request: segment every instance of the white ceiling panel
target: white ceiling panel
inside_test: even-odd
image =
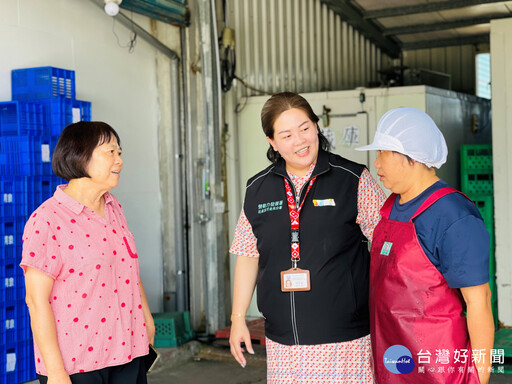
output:
[[[373,41],[385,52],[393,56],[403,49],[422,49],[456,45],[467,45],[485,43],[489,43],[490,20],[503,18],[512,17],[512,1],[483,0],[320,0],[337,13],[357,30]]]

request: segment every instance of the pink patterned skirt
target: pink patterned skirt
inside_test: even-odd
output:
[[[297,345],[289,346],[280,344],[266,338],[267,364],[267,384],[322,384],[326,383],[333,384],[346,384],[373,383],[371,348],[370,335],[352,341],[328,344],[312,345]]]

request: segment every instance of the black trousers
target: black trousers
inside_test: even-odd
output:
[[[93,371],[74,374],[70,375],[70,377],[72,384],[147,384],[146,370],[143,357],[139,357],[134,359],[130,362],[123,365],[108,367]],[[38,375],[38,378],[41,384],[47,384],[48,379],[47,376]]]

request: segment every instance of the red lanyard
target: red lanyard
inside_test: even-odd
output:
[[[309,184],[306,193],[302,202],[298,208],[290,185],[287,179],[284,179],[285,183],[288,204],[291,226],[291,258],[295,269],[296,268],[297,262],[300,261],[299,233],[299,215],[307,195],[315,181],[316,177],[313,177],[309,182]],[[297,198],[297,202],[300,200],[300,194]]]

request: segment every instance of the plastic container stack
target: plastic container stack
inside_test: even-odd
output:
[[[53,174],[51,164],[51,158],[60,133],[64,127],[70,123],[91,118],[91,102],[75,100],[75,75],[73,71],[50,67],[39,67],[13,70],[11,74],[12,80],[12,101],[0,102],[0,239],[1,243],[0,266],[0,382],[8,384],[22,383],[36,378],[29,314],[25,302],[24,278],[22,269],[18,266],[21,260],[23,229],[28,216],[44,201],[52,196],[56,186],[66,182]]]
[[[490,235],[490,242],[489,283],[492,295],[491,300],[492,308],[496,328],[498,324],[497,299],[495,249],[494,218],[493,174],[492,144],[479,144],[477,145],[462,145],[460,150],[461,158],[461,189],[475,204],[478,208],[484,220],[484,223]]]
[[[164,312],[160,313],[152,313],[155,324],[155,336],[154,347],[176,347],[181,345],[188,341],[192,340],[195,337],[195,333],[191,326],[189,312]]]

